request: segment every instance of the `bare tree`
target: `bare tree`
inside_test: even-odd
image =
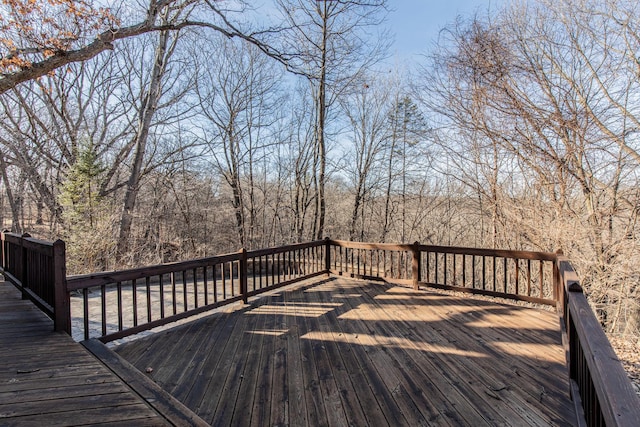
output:
[[[254,237],[260,234],[256,229],[257,213],[255,174],[261,157],[272,143],[268,135],[268,126],[278,118],[274,113],[275,108],[281,103],[278,84],[280,73],[266,57],[249,45],[221,39],[217,39],[211,43],[211,51],[220,54],[216,62],[202,63],[197,88],[199,113],[204,119],[202,129],[216,168],[222,175],[232,191],[232,204],[235,215],[238,241],[242,247],[253,245]]]
[[[350,121],[349,135],[352,145],[348,148],[345,158],[345,168],[352,180],[354,195],[349,228],[349,235],[351,240],[363,240],[365,236],[365,205],[368,199],[372,199],[380,177],[378,164],[382,161],[381,155],[387,140],[387,112],[390,102],[390,87],[381,79],[367,78],[362,81],[360,88],[348,96],[343,97],[340,103],[344,114]]]
[[[317,156],[316,178],[317,193],[315,209],[314,235],[318,238],[322,238],[324,234],[326,211],[326,197],[325,193],[328,151],[327,146],[328,118],[336,101],[356,78],[370,65],[379,60],[385,52],[387,45],[382,39],[373,43],[365,44],[362,38],[362,32],[368,27],[380,23],[386,6],[386,0],[348,1],[340,1],[322,0],[314,2],[308,2],[304,0],[277,0],[281,12],[289,27],[283,39],[285,46],[280,50],[298,53],[288,61],[289,66],[307,77],[311,86],[315,108],[313,137]]]
[[[287,62],[287,56],[276,51],[260,38],[266,35],[275,33],[275,29],[264,31],[246,31],[233,21],[232,16],[242,12],[245,6],[243,1],[233,2],[234,9],[226,8],[227,2],[219,0],[150,0],[144,9],[137,9],[124,2],[117,2],[110,8],[102,8],[86,1],[64,0],[57,2],[36,2],[28,0],[20,0],[2,3],[2,35],[0,43],[0,94],[4,93],[21,83],[46,76],[71,63],[86,61],[114,48],[115,42],[154,32],[167,31],[177,31],[187,28],[207,28],[231,38],[240,38],[255,45],[265,53],[283,62]],[[124,9],[127,15],[135,16],[125,18],[118,16],[120,9]],[[167,20],[163,16],[169,10],[173,19]]]
[[[549,2],[518,4],[491,19],[474,18],[470,23],[461,22],[449,30],[447,40],[432,57],[434,67],[424,73],[430,95],[426,99],[430,108],[444,117],[450,133],[463,131],[474,139],[461,147],[462,152],[473,143],[486,154],[471,159],[488,188],[476,187],[491,207],[494,242],[500,225],[506,240],[510,235],[512,244],[553,250],[561,247],[580,263],[580,269],[590,286],[591,298],[607,328],[617,328],[620,298],[626,298],[625,307],[633,300],[627,297],[637,292],[638,283],[627,281],[619,257],[635,239],[636,214],[635,173],[637,166],[633,100],[637,83],[629,71],[638,67],[630,52],[634,47],[628,29],[634,27],[631,11],[638,7],[625,1],[602,4],[587,2]]]

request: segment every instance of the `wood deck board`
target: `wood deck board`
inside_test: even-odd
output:
[[[169,425],[166,420],[100,362],[66,334],[53,332],[53,322],[28,300],[22,300],[20,292],[11,284],[0,281],[0,425],[5,426],[59,426],[93,424],[116,425],[143,425],[156,426]]]
[[[556,360],[561,359],[563,355],[561,348],[553,345],[553,339],[548,335],[548,331],[553,331],[558,321],[552,316],[531,317],[531,326],[544,327],[544,330],[535,329],[545,334],[534,333],[532,329],[523,328],[517,322],[513,322],[513,316],[505,316],[504,321],[498,326],[485,325],[482,336],[467,342],[476,347],[467,347],[471,350],[484,352],[490,357],[478,360],[478,366],[495,378],[494,383],[487,386],[494,387],[498,384],[508,385],[514,381],[514,377],[520,377],[519,402],[514,402],[514,407],[518,408],[522,405],[528,405],[531,400],[545,399],[550,414],[556,415],[559,419],[563,419],[561,415],[571,411],[572,403],[563,398],[566,393],[566,389],[561,382],[555,380],[566,375],[566,371],[564,365],[556,363],[549,363],[547,359]],[[526,358],[516,357],[504,358],[502,353],[495,348],[495,343],[499,343],[502,347],[516,352],[520,351],[523,344],[539,344],[543,346],[536,346],[536,353],[529,354]],[[460,338],[460,329],[456,327],[456,322],[448,321],[451,325],[451,331],[447,336]],[[505,306],[497,310],[508,310],[524,313],[529,311],[525,308],[517,308]],[[472,311],[468,316],[476,318],[482,315]],[[519,338],[519,343],[512,339],[516,334]]]
[[[339,278],[284,290],[257,300],[234,312],[216,314],[189,324],[120,345],[116,350],[121,356],[133,355],[134,366],[143,371],[153,361],[152,378],[160,379],[176,397],[213,425],[561,425],[574,424],[573,406],[568,395],[568,382],[557,316],[552,312],[429,291],[416,291],[391,285]],[[162,351],[145,351],[140,349],[161,348],[159,342],[181,342],[175,335],[182,335],[185,345],[172,345]]]
[[[456,373],[445,380],[455,387],[470,403],[475,402],[475,408],[483,411],[484,420],[478,419],[475,414],[476,410],[464,410],[461,415],[468,419],[469,424],[475,425],[486,423],[502,425],[510,424],[525,425],[511,405],[506,405],[500,402],[491,402],[492,398],[486,394],[490,389],[482,383],[484,379],[489,378],[493,381],[495,376],[495,372],[478,371],[480,358],[473,359],[477,362],[472,366],[466,362],[466,357],[451,357],[446,355],[447,350],[461,350],[467,352],[473,352],[477,349],[457,345],[458,339],[453,339],[461,328],[445,328],[446,324],[441,324],[438,328],[440,337],[447,337],[447,340],[439,340],[439,345],[445,347],[443,352],[434,351],[436,362],[429,371],[423,371],[424,375],[431,379],[433,370],[441,369],[445,372]],[[421,322],[433,322],[433,314],[428,315],[429,319],[422,319],[420,310],[415,309],[411,304],[404,309],[393,310],[393,313],[385,313],[384,307],[373,314],[369,308],[370,314],[397,327],[397,335],[406,338],[412,338],[411,331],[416,329]],[[413,340],[408,342],[429,342],[435,338],[431,336],[421,336],[422,331],[418,330]],[[370,306],[365,303],[364,310]],[[401,330],[407,330],[407,333],[402,333]],[[469,337],[471,343],[474,337]],[[465,335],[469,332],[462,330]],[[430,328],[425,328],[426,332]]]

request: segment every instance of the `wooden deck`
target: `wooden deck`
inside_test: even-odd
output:
[[[426,290],[418,291],[392,285],[339,278],[321,281],[272,294],[234,311],[215,314],[163,332],[118,346],[115,351],[143,372],[151,367],[150,378],[212,425],[365,426],[396,425],[532,425],[575,425],[574,405],[569,398],[569,385],[557,314],[551,312]]]
[[[133,386],[126,383],[97,359],[80,344],[76,343],[66,334],[53,332],[53,322],[29,301],[21,299],[20,293],[13,285],[0,281],[0,426],[124,425],[151,426],[191,425],[199,421],[191,412],[163,392],[144,387],[144,381],[135,381],[135,374],[128,377]],[[168,411],[158,411],[158,403],[170,406]]]

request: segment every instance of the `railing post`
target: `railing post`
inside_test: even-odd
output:
[[[557,250],[555,260],[553,264],[553,297],[556,302],[557,310],[561,311],[560,315],[564,315],[564,290],[562,289],[561,282],[559,266],[559,258],[564,255],[562,250]]]
[[[325,237],[325,268],[327,275],[330,275],[331,267],[331,250],[330,252],[331,246],[331,240],[329,237]]]
[[[53,244],[53,262],[54,284],[54,299],[55,303],[54,312],[54,327],[55,331],[64,332],[71,335],[71,325],[70,296],[67,289],[66,272],[66,247],[64,241],[60,240],[56,240]]]
[[[240,292],[242,296],[243,303],[246,304],[248,303],[248,294],[247,296],[248,288],[248,273],[247,250],[243,247],[240,252],[241,252],[240,264],[239,268],[240,282]]]
[[[421,257],[420,244],[417,240],[413,245],[412,252],[412,270],[413,286],[415,290],[419,290],[419,284],[421,280]]]
[[[6,230],[3,230],[0,234],[0,249],[1,253],[0,257],[0,261],[2,270],[6,269],[6,246],[5,248],[6,243],[5,236]]]

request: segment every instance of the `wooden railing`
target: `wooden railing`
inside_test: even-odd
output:
[[[330,241],[330,271],[335,274],[361,278],[383,280],[396,283],[410,285],[416,288],[420,285],[525,301],[555,306],[557,292],[553,274],[556,254],[551,253],[421,245],[417,242],[411,245],[348,242],[344,241]]]
[[[22,291],[23,298],[29,298],[44,312],[54,320],[54,330],[71,334],[70,310],[69,295],[66,289],[66,264],[65,243],[60,240],[49,242],[31,238],[28,234],[20,235],[2,231],[1,237],[2,259],[2,273],[7,281],[11,282]]]
[[[2,233],[2,265],[4,275],[55,319],[56,329],[71,332],[70,298],[78,304],[81,335],[84,339],[97,338],[106,342],[134,334],[234,302],[246,301],[249,297],[306,279],[327,274],[386,281],[415,287],[434,287],[556,306],[562,322],[570,379],[570,390],[580,420],[584,419],[589,426],[636,426],[640,417],[640,403],[622,367],[583,293],[578,278],[569,261],[560,254],[539,252],[513,251],[422,245],[418,243],[399,245],[326,240],[248,252],[243,250],[236,253],[170,264],[120,271],[98,273],[64,278],[64,242],[50,243],[8,233]]]
[[[640,402],[624,370],[582,291],[577,275],[568,260],[560,254],[539,252],[513,251],[421,245],[417,243],[406,245],[329,241],[330,270],[334,274],[410,285],[417,289],[421,286],[434,287],[556,306],[564,327],[563,333],[570,378],[570,391],[581,426],[640,426]]]
[[[600,324],[597,320],[584,294],[577,275],[568,259],[558,254],[556,265],[559,285],[558,310],[562,320],[564,340],[566,349],[572,399],[576,405],[577,411],[581,411],[588,426],[640,426],[640,403],[626,374]]]
[[[81,327],[83,339],[98,338],[105,343],[242,300],[246,303],[249,297],[326,273],[325,241],[307,243],[247,252],[243,250],[236,253],[188,261],[120,271],[106,272],[68,277],[67,282],[68,291],[81,295]]]

